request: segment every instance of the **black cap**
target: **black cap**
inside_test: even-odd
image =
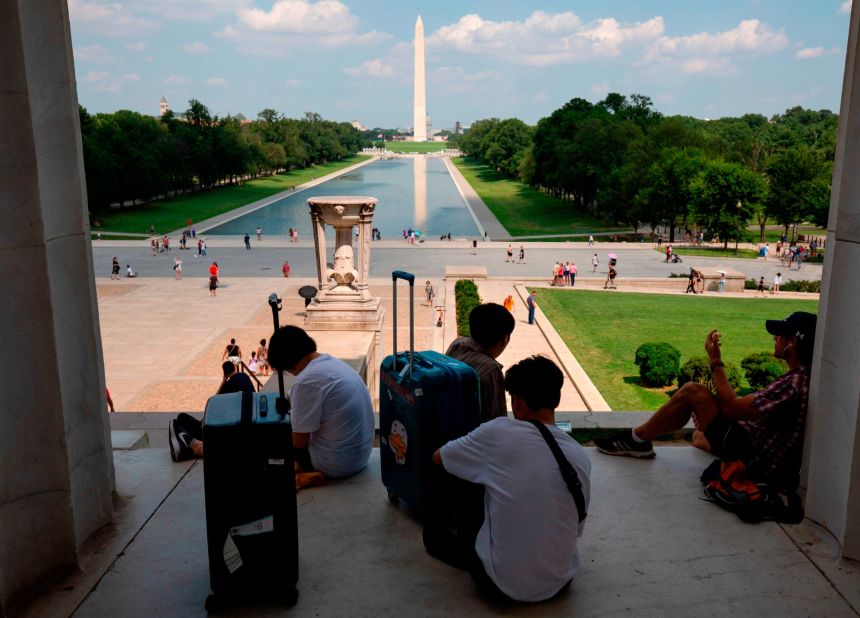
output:
[[[791,314],[783,320],[766,320],[766,331],[774,336],[794,337],[800,342],[811,348],[814,339],[817,317],[815,314],[800,311]]]

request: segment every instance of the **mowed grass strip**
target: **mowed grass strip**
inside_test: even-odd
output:
[[[385,148],[393,152],[404,153],[419,153],[436,152],[451,147],[447,142],[385,142]]]
[[[514,236],[585,233],[618,230],[620,229],[587,215],[576,212],[571,204],[540,192],[521,182],[505,177],[488,166],[471,159],[463,158],[455,158],[451,160],[458,168],[469,183],[509,233]]]
[[[153,224],[157,233],[161,234],[184,227],[189,218],[195,223],[224,213],[350,166],[370,158],[366,156],[355,156],[344,160],[323,165],[314,166],[268,177],[245,181],[239,185],[227,186],[118,210],[94,214],[93,219],[101,222],[101,227],[93,227],[93,232],[101,232],[103,238],[111,232],[147,233]]]
[[[665,402],[677,386],[659,390],[642,386],[634,359],[637,346],[647,342],[669,342],[681,352],[681,364],[693,356],[705,356],[704,343],[706,335],[715,327],[721,334],[723,359],[740,365],[741,360],[752,352],[773,351],[773,339],[764,328],[765,319],[782,319],[791,313],[799,310],[817,313],[818,300],[755,298],[743,299],[712,296],[685,296],[577,290],[551,290],[541,289],[538,294],[538,303],[566,344],[613,410],[628,411],[653,411]]]

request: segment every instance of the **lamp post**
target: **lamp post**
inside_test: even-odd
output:
[[[736,256],[738,253],[738,241],[740,233],[740,223],[739,219],[742,206],[742,203],[739,199],[736,205],[736,235],[735,250],[734,252]]]

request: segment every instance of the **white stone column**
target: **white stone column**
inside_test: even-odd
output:
[[[0,394],[0,612],[12,612],[42,578],[76,565],[77,551],[92,532],[111,521],[114,483],[101,348],[86,202],[82,154],[67,7],[65,0],[12,0],[0,3],[0,40],[3,46],[0,92],[0,294],[0,375],[4,376]]]
[[[860,279],[857,275],[857,267],[860,262],[860,165],[860,65],[858,61],[858,24],[860,13],[856,4],[852,10],[842,96],[822,287],[812,372],[809,415],[805,446],[804,484],[806,488],[806,515],[829,529],[840,543],[843,557],[860,560],[860,319]]]

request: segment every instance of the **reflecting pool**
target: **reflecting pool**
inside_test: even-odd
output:
[[[297,229],[301,239],[311,239],[312,231],[307,199],[314,196],[335,195],[356,195],[377,197],[378,201],[373,220],[373,226],[379,229],[383,239],[401,238],[403,230],[411,228],[422,232],[425,237],[438,239],[441,235],[449,233],[453,236],[479,236],[478,228],[443,161],[438,158],[414,157],[376,161],[309,189],[302,191],[206,231],[210,235],[253,235],[257,226],[261,226],[265,235],[287,235],[289,228]]]

